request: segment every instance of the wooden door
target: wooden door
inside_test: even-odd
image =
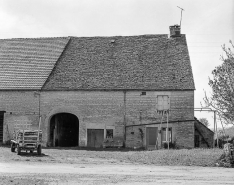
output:
[[[147,148],[150,149],[156,149],[157,147],[157,142],[156,142],[158,134],[158,128],[156,127],[147,127],[146,130],[147,138],[146,136]]]
[[[97,148],[102,146],[104,139],[104,129],[88,129],[87,132],[88,139],[87,142],[87,146],[89,147],[93,147]]]

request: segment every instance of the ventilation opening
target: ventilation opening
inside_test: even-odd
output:
[[[141,95],[146,95],[146,92],[142,91],[144,92],[141,92]]]
[[[48,145],[58,147],[56,146],[63,147],[69,147],[78,146],[79,140],[79,122],[78,118],[74,115],[69,113],[60,113],[55,115],[51,118],[50,125],[50,141]]]

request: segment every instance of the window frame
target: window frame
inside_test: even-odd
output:
[[[166,143],[167,142],[166,139],[166,131],[167,127],[162,127],[161,130],[161,139],[162,143]],[[172,127],[168,127],[169,133],[169,143],[172,143]],[[164,137],[163,138],[164,134],[165,132],[165,137]],[[165,140],[163,139],[165,138]]]
[[[106,129],[106,133],[105,139],[113,139],[114,137],[114,129]],[[112,130],[112,137],[108,137],[109,133],[108,135],[107,132],[110,130]]]

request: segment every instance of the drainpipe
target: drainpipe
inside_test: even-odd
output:
[[[123,91],[124,95],[124,115],[123,119],[124,123],[124,144],[123,142],[125,148],[126,146],[126,91]]]
[[[40,91],[37,91],[33,93],[35,94],[33,95],[38,96],[39,105],[38,103],[39,107],[38,111],[39,115],[39,119],[40,119],[40,115],[41,109],[40,111],[41,107],[40,109],[41,104],[40,106],[41,103],[40,98],[41,100],[40,94],[41,96]]]

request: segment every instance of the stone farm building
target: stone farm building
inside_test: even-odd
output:
[[[190,60],[185,35],[172,31],[179,26],[171,26],[171,34],[131,36],[99,37],[76,37],[42,38],[6,39],[0,40],[0,142],[7,143],[12,137],[14,130],[21,128],[38,129],[39,115],[41,115],[41,128],[43,132],[43,146],[59,146],[102,147],[105,141],[119,145],[123,142],[126,147],[138,147],[155,148],[162,145],[165,141],[166,116],[164,116],[161,130],[159,133],[162,113],[157,110],[169,109],[169,132],[170,142],[181,148],[187,148],[194,147],[195,130],[194,113],[194,92],[195,88]]]

